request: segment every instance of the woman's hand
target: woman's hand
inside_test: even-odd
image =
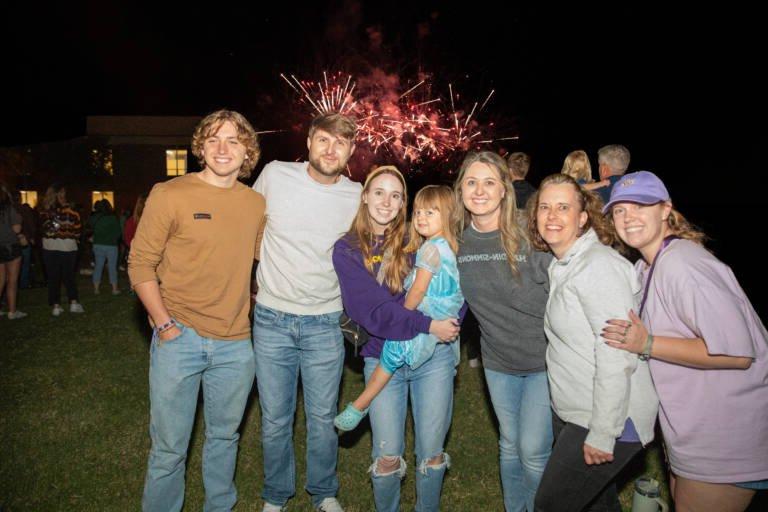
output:
[[[437,337],[442,342],[450,342],[456,339],[459,334],[460,328],[457,319],[450,318],[452,319],[440,320],[431,320],[429,333]]]
[[[585,443],[583,446],[584,458],[586,465],[597,465],[612,462],[614,458],[612,453],[605,452]]]
[[[607,325],[603,329],[601,335],[609,346],[638,354],[643,352],[648,335],[648,331],[633,310],[629,310],[629,320],[612,319],[607,321]]]

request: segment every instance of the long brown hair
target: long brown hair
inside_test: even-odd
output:
[[[506,254],[508,263],[513,274],[518,277],[517,259],[518,253],[525,244],[526,234],[519,221],[514,189],[509,173],[509,169],[505,160],[496,153],[489,151],[468,153],[461,165],[458,176],[454,184],[454,191],[456,203],[456,231],[461,237],[466,226],[470,223],[471,215],[464,206],[461,190],[461,185],[467,170],[472,164],[479,162],[485,164],[495,171],[505,190],[505,195],[501,200],[499,226],[501,244]]]
[[[378,177],[384,174],[392,175],[400,182],[403,188],[402,205],[394,220],[387,226],[381,248],[381,253],[384,257],[382,264],[383,279],[382,283],[393,293],[402,292],[404,279],[410,270],[410,261],[404,249],[404,243],[406,231],[407,197],[407,191],[405,179],[396,166],[380,166],[369,173],[364,184],[362,195],[364,196],[369,192],[372,182]],[[346,236],[352,245],[358,247],[362,254],[364,265],[371,275],[374,275],[373,249],[376,244],[376,238],[366,202],[361,201],[357,212]]]
[[[527,210],[529,238],[533,247],[541,251],[550,251],[549,245],[543,239],[539,233],[537,225],[537,211],[541,191],[548,186],[552,185],[567,184],[572,186],[576,194],[581,211],[587,212],[587,220],[579,236],[592,227],[601,243],[613,247],[622,252],[626,252],[626,248],[617,237],[613,224],[602,214],[602,200],[594,193],[583,188],[570,176],[561,173],[548,176],[542,181],[538,189],[529,201]]]
[[[455,216],[456,204],[453,193],[449,187],[444,185],[428,185],[419,190],[414,199],[414,217],[416,209],[434,209],[440,211],[442,224],[442,235],[446,240],[454,253],[458,253],[458,243],[455,230],[456,226],[455,221]],[[409,230],[409,241],[405,252],[416,252],[425,239],[416,231],[414,219],[412,220]]]

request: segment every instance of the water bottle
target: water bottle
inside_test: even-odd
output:
[[[658,481],[649,477],[641,477],[635,481],[635,490],[632,503],[632,512],[668,512],[669,509],[667,503],[661,499],[661,487]]]

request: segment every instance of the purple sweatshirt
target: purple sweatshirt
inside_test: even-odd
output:
[[[361,251],[353,247],[345,235],[334,244],[332,258],[334,267],[339,280],[344,307],[348,316],[367,330],[371,336],[368,343],[364,345],[360,353],[364,357],[379,357],[385,339],[403,341],[413,339],[418,333],[428,333],[432,319],[417,311],[404,308],[403,304],[405,292],[393,296],[387,287],[379,284],[374,276],[369,273],[364,264]],[[381,263],[380,245],[374,248],[374,274],[378,272]]]

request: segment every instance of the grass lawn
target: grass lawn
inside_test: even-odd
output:
[[[148,448],[148,329],[140,306],[133,295],[110,296],[104,282],[102,295],[94,295],[89,281],[81,277],[80,288],[86,314],[52,317],[46,303],[46,289],[22,290],[19,307],[30,314],[28,318],[12,321],[0,317],[0,508],[3,512],[65,510],[121,511],[139,510]],[[464,360],[457,371],[453,425],[445,448],[454,462],[443,487],[442,509],[460,511],[503,511],[498,471],[497,429],[480,370],[469,368]],[[339,499],[349,512],[374,510],[367,469],[370,464],[370,430],[367,424],[357,432],[342,435],[338,466],[341,485]],[[258,398],[254,392],[243,422],[236,482],[239,494],[238,511],[261,510],[260,492],[263,479]],[[188,460],[186,511],[202,510],[203,496],[200,470],[204,428],[198,416]],[[664,481],[658,444],[654,444],[623,476],[621,499],[625,511],[630,509],[632,480],[646,473]],[[311,510],[311,503],[304,489],[304,417],[300,407],[295,424],[297,461],[297,496],[289,502],[289,510]],[[346,402],[363,388],[360,366],[350,355],[344,375],[340,402]],[[413,441],[410,433],[407,451],[408,472],[403,485],[403,511],[414,508]]]

